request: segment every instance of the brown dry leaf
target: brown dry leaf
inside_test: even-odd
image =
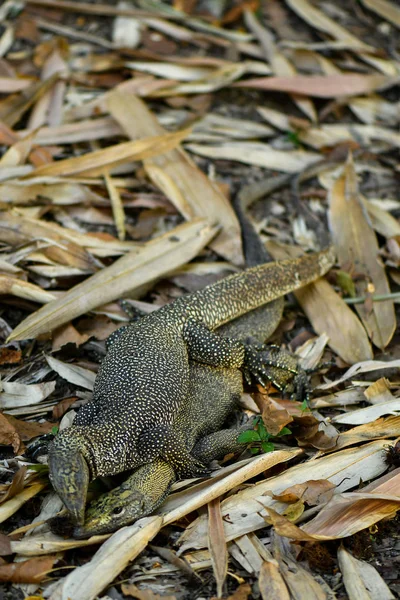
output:
[[[244,584],[240,584],[233,594],[229,595],[226,600],[248,600],[248,598],[252,593],[252,589],[249,583],[242,583]],[[214,600],[214,598],[210,599]]]
[[[94,177],[98,175],[102,175],[105,171],[117,166],[133,160],[143,160],[167,152],[175,147],[186,138],[191,130],[187,129],[181,131],[150,137],[134,141],[120,143],[76,157],[69,158],[46,165],[41,166],[30,173],[27,177],[60,176],[66,177],[77,174]]]
[[[21,562],[16,562],[0,565],[0,581],[18,583],[32,583],[37,584],[41,582],[52,568],[58,558],[54,556],[47,556],[45,557],[37,557]]]
[[[236,264],[242,263],[242,259],[239,226],[236,216],[229,202],[214,183],[207,178],[190,159],[184,151],[179,148],[165,153],[145,161],[145,169],[155,185],[160,188],[186,219],[191,219],[196,216],[209,219],[211,223],[219,223],[222,227],[222,231],[210,246]],[[112,115],[132,139],[149,135],[161,135],[164,131],[154,116],[140,99],[133,96],[127,97],[118,92],[114,92],[108,98],[108,107]]]
[[[334,448],[336,445],[339,434],[337,430],[330,424],[323,420],[319,421],[311,414],[304,414],[301,416],[293,416],[293,422],[290,427],[292,432],[300,446],[308,446],[310,445],[321,450],[326,450]]]
[[[227,575],[228,565],[228,556],[226,540],[225,540],[223,524],[220,507],[220,499],[217,498],[208,503],[208,545],[211,558],[213,571],[217,586],[217,594],[218,598],[222,597],[224,583]]]
[[[205,220],[196,219],[190,223],[186,223],[142,246],[141,250],[129,253],[87,279],[83,282],[73,287],[60,299],[55,300],[37,311],[20,323],[11,334],[10,339],[26,339],[54,329],[64,324],[74,318],[105,303],[110,302],[159,277],[192,259],[214,236],[217,228],[209,226]]]
[[[350,600],[359,600],[362,598],[365,600],[372,600],[380,598],[382,600],[395,600],[395,596],[393,595],[381,576],[372,564],[359,560],[354,557],[341,545],[338,550],[338,561],[346,591]]]
[[[15,430],[19,436],[22,441],[28,441],[33,438],[43,435],[50,432],[54,427],[55,423],[46,422],[38,422],[34,421],[30,422],[17,419],[11,415],[3,413],[0,417],[5,417],[9,423]]]
[[[394,217],[387,211],[381,208],[377,205],[360,196],[362,201],[368,212],[368,215],[371,221],[372,226],[376,232],[388,239],[393,237],[400,236],[400,225],[397,219]]]
[[[290,600],[290,595],[283,578],[279,570],[279,566],[277,560],[272,559],[263,563],[261,568],[258,582],[262,600]]]
[[[264,393],[259,392],[253,396],[253,398],[260,410],[263,421],[268,432],[273,436],[278,435],[282,428],[292,421],[293,421],[293,417],[288,412],[280,403],[274,400]]]
[[[14,453],[18,454],[24,451],[25,447],[21,440],[20,436],[13,425],[9,421],[4,414],[0,413],[0,444],[7,446],[12,446]]]
[[[365,275],[372,284],[376,294],[389,294],[390,290],[384,268],[378,258],[379,248],[375,234],[370,224],[364,207],[359,197],[356,174],[351,156],[350,155],[341,175],[335,182],[329,192],[329,219],[332,238],[336,249],[340,265],[353,264],[357,272]],[[396,322],[393,301],[386,301],[373,304],[372,310],[368,311],[365,305],[356,305],[356,309],[366,328],[372,342],[380,348],[385,348],[391,339],[396,327]],[[357,295],[364,296],[368,295],[367,281],[355,282]]]
[[[234,87],[243,88],[251,88],[269,91],[285,92],[307,96],[311,96],[325,98],[336,98],[339,96],[355,96],[365,94],[396,85],[399,78],[393,76],[389,76],[381,74],[373,74],[367,75],[356,73],[344,73],[346,74],[312,76],[300,75],[296,75],[289,77],[264,77],[245,80],[234,84]]]
[[[294,292],[296,297],[311,323],[315,331],[320,335],[326,334],[329,338],[329,345],[347,364],[372,359],[373,353],[364,328],[354,313],[326,280],[322,278],[317,281]],[[290,247],[269,242],[267,246],[268,250],[276,261],[296,256]]]
[[[64,414],[65,414],[72,404],[74,404],[78,399],[77,395],[72,397],[63,399],[53,408],[52,415],[55,420],[59,421]]]
[[[162,595],[156,594],[149,589],[140,590],[135,584],[122,583],[121,588],[123,594],[134,598],[138,600],[176,600],[176,596],[166,595]]]
[[[386,0],[361,0],[362,4],[370,10],[374,11],[381,17],[391,22],[396,26],[400,28],[400,8],[393,3]]]
[[[27,470],[27,466],[23,466],[15,473],[11,482],[6,488],[5,492],[1,495],[0,499],[0,503],[3,503],[10,499],[21,492],[24,488],[25,477]]]
[[[335,488],[335,485],[326,480],[310,480],[301,484],[297,484],[288,488],[279,494],[273,496],[275,500],[278,500],[284,502],[295,502],[300,499],[310,505],[316,505],[326,503],[332,495]]]

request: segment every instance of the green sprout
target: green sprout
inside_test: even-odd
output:
[[[238,437],[238,442],[243,444],[250,445],[250,451],[253,455],[262,452],[266,453],[274,450],[274,444],[269,440],[272,438],[281,437],[285,435],[291,434],[291,430],[285,426],[276,436],[272,436],[267,430],[260,416],[258,417],[255,423],[254,429],[248,430],[241,433]]]

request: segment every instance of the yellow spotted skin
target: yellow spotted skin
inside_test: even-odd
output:
[[[203,471],[205,465],[189,452],[182,435],[177,435],[176,420],[182,405],[188,399],[190,378],[189,360],[226,369],[240,369],[252,372],[259,367],[252,353],[241,340],[223,337],[213,330],[324,275],[335,261],[332,247],[317,253],[305,255],[297,259],[260,265],[230,276],[198,292],[182,297],[124,329],[110,344],[95,381],[93,400],[80,409],[72,426],[59,434],[49,448],[50,479],[77,524],[83,524],[87,481],[101,475],[114,475],[162,457],[175,468],[194,473]]]

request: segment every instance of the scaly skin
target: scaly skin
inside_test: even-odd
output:
[[[190,389],[190,361],[227,369],[240,369],[255,376],[262,382],[268,377],[263,351],[259,351],[237,339],[223,337],[213,332],[218,327],[313,281],[327,272],[335,261],[332,247],[318,253],[303,256],[298,259],[260,265],[230,276],[198,292],[182,297],[124,329],[111,344],[95,381],[93,401],[81,408],[72,426],[59,434],[51,445],[49,451],[50,480],[77,524],[83,525],[88,481],[100,475],[113,475],[161,458],[168,462],[179,476],[204,472],[205,464],[188,451],[181,428],[177,427],[177,416],[187,400]],[[278,357],[274,366],[285,368]]]

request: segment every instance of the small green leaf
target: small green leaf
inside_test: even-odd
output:
[[[269,439],[270,435],[267,430],[264,423],[261,420],[257,426],[257,430],[259,434],[261,440],[265,441]]]
[[[47,473],[49,469],[47,465],[39,463],[35,464],[32,464],[28,466],[28,469],[40,473]]]
[[[347,295],[351,297],[356,297],[356,291],[355,284],[350,274],[346,271],[338,270],[336,273],[336,281],[338,285],[343,291]]]
[[[50,433],[53,435],[57,435],[59,430],[58,426],[53,426]]]
[[[263,441],[262,443],[261,441],[261,447],[264,453],[266,453],[270,452],[274,450],[274,444],[270,442]]]
[[[239,434],[237,440],[239,443],[248,444],[254,442],[259,442],[260,440],[260,436],[258,432],[253,430],[248,430]]]
[[[258,454],[260,451],[261,450],[257,447],[254,447],[250,448],[251,455],[252,454]]]
[[[280,437],[286,435],[290,435],[292,433],[290,429],[287,427],[283,427],[276,437]]]

